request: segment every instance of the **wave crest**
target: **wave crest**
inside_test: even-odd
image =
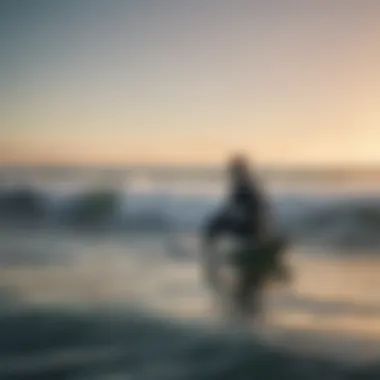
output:
[[[72,228],[83,227],[91,228],[96,227],[146,232],[151,231],[183,230],[192,231],[198,228],[204,219],[215,207],[219,199],[209,194],[199,195],[179,194],[156,192],[126,194],[116,189],[87,189],[67,194],[27,187],[0,190],[0,220],[3,224],[16,223],[27,223],[50,226],[63,226]],[[281,195],[274,198],[274,207],[277,221],[280,227],[293,238],[304,243],[315,243],[338,247],[380,247],[380,235],[378,231],[380,224],[380,197],[332,197],[298,196],[286,197]]]

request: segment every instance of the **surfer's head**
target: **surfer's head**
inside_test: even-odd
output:
[[[239,181],[247,179],[250,177],[250,165],[251,167],[249,160],[245,155],[241,154],[234,154],[230,159],[228,163],[228,170],[232,178],[232,180]]]

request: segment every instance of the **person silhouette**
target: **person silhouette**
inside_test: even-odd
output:
[[[222,235],[228,235],[234,238],[238,243],[239,248],[234,253],[233,261],[237,263],[238,275],[237,285],[233,295],[233,300],[237,308],[244,313],[256,313],[258,306],[258,293],[270,271],[283,279],[286,277],[284,269],[278,259],[278,254],[285,246],[283,240],[274,240],[264,249],[257,249],[257,247],[265,247],[266,242],[270,240],[274,229],[268,199],[261,189],[259,182],[254,174],[249,160],[242,154],[232,156],[228,163],[228,173],[230,188],[228,196],[222,207],[207,220],[202,229],[205,256],[205,272],[207,281],[217,288],[221,286],[216,263],[217,259],[214,254],[213,246]]]

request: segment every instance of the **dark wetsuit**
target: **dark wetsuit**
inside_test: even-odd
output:
[[[212,217],[210,221],[206,224],[204,232],[206,240],[211,241],[223,234],[227,234],[242,239],[253,239],[257,238],[262,230],[263,225],[264,205],[264,200],[257,187],[251,180],[246,180],[233,185],[232,191],[226,205],[222,210]]]

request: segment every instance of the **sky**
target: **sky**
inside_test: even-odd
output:
[[[93,164],[213,164],[224,160],[227,155],[236,151],[245,152],[260,163],[279,165],[353,165],[380,164],[380,43],[380,2],[359,0],[190,0],[1,0],[0,6],[0,163]]]

